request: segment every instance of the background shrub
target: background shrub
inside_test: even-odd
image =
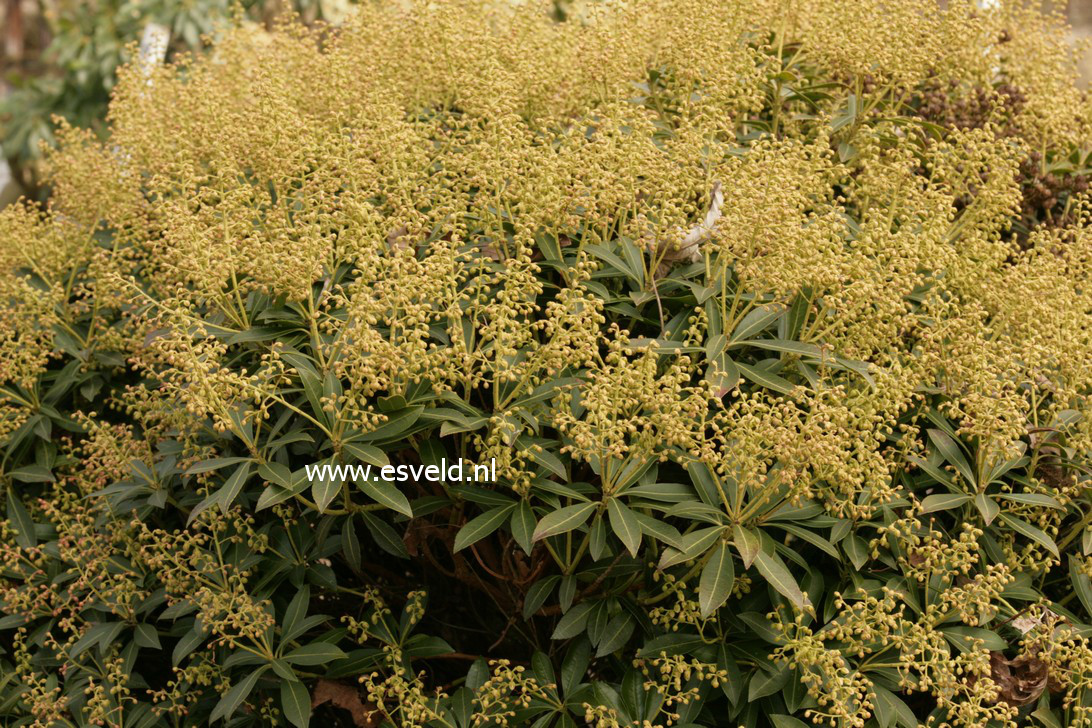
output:
[[[307,21],[338,19],[348,8],[351,0],[251,0],[241,4],[227,0],[6,0],[6,8],[0,8],[0,21],[3,25],[4,52],[0,57],[0,138],[3,154],[15,164],[15,176],[35,194],[44,199],[46,191],[38,189],[42,146],[55,144],[53,116],[75,125],[104,133],[110,92],[117,81],[117,69],[130,59],[131,51],[149,23],[160,25],[169,33],[169,49],[173,53],[206,51],[216,33],[234,18],[269,22],[288,7],[298,11]]]
[[[124,71],[112,101],[110,142],[65,126],[48,168],[55,195],[47,211],[23,204],[0,213],[0,463],[7,507],[0,548],[0,711],[12,725],[335,724],[366,726],[746,726],[1089,725],[1092,693],[1089,495],[1092,257],[1087,186],[1088,101],[1077,89],[1062,26],[1016,4],[983,12],[964,2],[827,0],[813,3],[667,1],[574,5],[560,25],[541,2],[516,7],[466,0],[395,9],[369,5],[338,31],[238,28],[208,55],[153,72]],[[309,481],[307,464],[428,465],[460,458],[497,464],[496,484]]]

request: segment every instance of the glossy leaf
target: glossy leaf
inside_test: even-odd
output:
[[[711,557],[706,563],[701,572],[698,588],[700,610],[703,617],[709,617],[726,602],[731,593],[735,580],[735,573],[733,559],[727,543],[722,543],[713,549]]]

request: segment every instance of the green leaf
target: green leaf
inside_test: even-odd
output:
[[[236,499],[249,476],[252,460],[248,459],[241,463],[234,471],[217,493],[217,501],[222,511],[225,512],[230,509]]]
[[[210,723],[215,722],[221,718],[226,719],[230,718],[251,692],[258,680],[268,667],[267,665],[261,665],[236,684],[222,697],[214,708],[209,718]]]
[[[636,274],[639,287],[644,288],[644,282],[645,264],[643,252],[638,247],[633,240],[627,237],[620,237],[618,240],[620,244],[622,254],[627,264],[628,268]]]
[[[1087,614],[1092,616],[1092,580],[1081,571],[1078,561],[1071,556],[1069,563],[1069,570],[1071,582],[1077,595]]]
[[[652,483],[644,485],[635,486],[626,490],[626,495],[632,498],[639,498],[672,503],[694,499],[694,491],[690,486],[678,483]]]
[[[561,671],[561,680],[562,692],[567,695],[573,693],[585,676],[590,662],[591,655],[589,642],[583,638],[574,642],[569,648],[562,662]]]
[[[553,453],[549,450],[544,448],[540,450],[529,448],[525,451],[533,461],[544,467],[551,473],[563,480],[568,480],[567,472],[564,463]]]
[[[568,639],[583,632],[587,624],[590,611],[592,606],[592,602],[583,602],[571,608],[559,621],[550,639],[557,640]]]
[[[13,480],[30,483],[39,483],[54,482],[55,479],[50,469],[35,463],[11,470],[8,474]]]
[[[1043,494],[1021,493],[1002,493],[997,495],[998,498],[1009,501],[1028,505],[1032,505],[1056,509],[1064,511],[1064,507],[1053,497]]]
[[[857,116],[857,98],[855,94],[849,94],[846,103],[846,107],[840,107],[832,118],[830,123],[832,131],[837,131],[846,126],[854,122]]]
[[[227,414],[233,425],[233,429],[235,433],[243,442],[249,450],[253,451],[255,447],[254,440],[254,421],[251,408],[243,403],[229,409]]]
[[[456,535],[454,542],[454,551],[458,552],[492,533],[498,529],[515,509],[517,504],[513,502],[507,505],[491,509],[473,518],[462,527]]]
[[[785,307],[781,305],[769,305],[758,307],[746,314],[735,328],[731,336],[731,343],[737,343],[744,342],[754,335],[772,326],[785,311]]]
[[[513,537],[526,554],[530,555],[533,547],[533,535],[537,522],[530,503],[522,499],[512,512],[510,526]]]
[[[786,597],[799,609],[803,609],[806,603],[806,597],[801,591],[797,583],[779,556],[760,550],[756,556],[754,563],[760,573],[773,588]]]
[[[413,517],[411,505],[405,495],[390,483],[377,479],[367,480],[363,479],[357,482],[357,486],[367,495],[377,502],[391,509],[408,517]]]
[[[722,506],[718,485],[717,477],[705,463],[699,462],[694,462],[687,465],[686,468],[691,477],[694,487],[703,503],[718,508]]]
[[[1020,518],[1006,513],[1001,513],[1000,518],[1004,523],[1017,532],[1043,546],[1055,556],[1059,556],[1058,548],[1053,539],[1041,530]]]
[[[987,481],[987,485],[994,482],[1000,482],[1000,477],[1015,468],[1027,465],[1029,461],[1029,457],[1021,455],[1021,456],[1005,461],[998,463],[990,470]],[[1019,444],[1023,447],[1023,443]]]
[[[617,495],[627,491],[635,483],[653,466],[654,460],[640,457],[630,457],[623,461],[623,465],[618,471],[614,478],[615,495]]]
[[[17,532],[15,540],[20,547],[28,549],[37,545],[34,524],[27,510],[21,500],[10,488],[7,494],[7,516],[14,526]]]
[[[661,652],[671,656],[691,653],[706,646],[706,642],[698,635],[681,632],[670,632],[656,636],[644,643],[637,651],[637,657],[657,657]]]
[[[707,618],[725,603],[730,595],[734,584],[735,576],[733,559],[727,544],[723,542],[714,549],[711,557],[706,563],[701,572],[698,589],[700,610],[703,617]]]
[[[636,624],[631,615],[626,612],[621,612],[612,618],[605,627],[599,641],[595,657],[602,657],[616,651],[624,646],[634,631]]]
[[[970,485],[976,486],[976,479],[974,471],[968,462],[957,442],[945,433],[937,429],[928,429],[928,435],[931,441],[947,462],[955,466]]]
[[[584,523],[598,505],[594,503],[582,503],[559,509],[548,514],[540,521],[533,535],[533,540],[537,541],[571,531]]]
[[[761,548],[761,544],[758,535],[748,529],[737,524],[733,526],[733,541],[741,557],[745,569],[749,569],[753,563]]]
[[[281,703],[284,716],[290,723],[298,728],[308,728],[311,715],[311,699],[307,688],[299,681],[286,681],[281,682]]]
[[[306,583],[296,593],[286,608],[282,621],[282,635],[287,635],[291,635],[295,628],[303,619],[306,615],[309,604],[310,596],[310,588]],[[290,636],[286,639],[293,639]]]
[[[874,701],[875,717],[880,728],[891,728],[894,724],[896,717],[893,706],[889,701],[882,696],[877,692]]]
[[[291,472],[288,467],[280,463],[272,462],[260,464],[258,474],[265,480],[289,491],[293,491],[296,485]]]
[[[358,570],[362,562],[362,554],[352,515],[350,515],[346,520],[342,530],[342,550],[348,564],[354,571]]]
[[[449,491],[454,495],[456,495],[476,504],[486,506],[503,506],[512,504],[514,501],[509,497],[494,490],[489,490],[475,486],[465,486],[453,486]]]
[[[476,417],[472,418],[460,417],[456,420],[454,414],[451,419],[445,421],[441,424],[440,431],[440,437],[446,437],[458,433],[478,430],[485,426],[489,423],[489,419],[485,417]]]
[[[200,621],[197,621],[189,631],[177,642],[172,651],[171,662],[172,666],[178,666],[182,660],[193,652],[197,647],[205,642],[206,638],[206,632],[201,626]]]
[[[725,351],[727,344],[727,338],[722,334],[718,334],[710,336],[705,345],[705,355],[707,359],[711,360],[715,359]]]
[[[795,390],[795,386],[787,380],[780,376],[769,372],[762,369],[737,362],[737,366],[744,377],[753,383],[784,395],[791,395]]]
[[[202,513],[209,508],[218,503],[219,499],[219,490],[206,497],[197,505],[191,510],[187,516],[186,525],[188,526]]]
[[[879,721],[882,728],[889,728],[897,722],[905,728],[916,728],[919,722],[913,712],[900,697],[888,690],[878,685],[873,685],[873,690],[876,696],[875,702]]]
[[[554,263],[563,263],[563,258],[560,243],[557,237],[551,234],[543,233],[536,233],[535,238],[536,245],[546,261]]]
[[[636,558],[642,539],[642,532],[640,524],[632,511],[617,498],[612,498],[608,504],[608,512],[610,524],[613,531],[633,557]]]
[[[636,272],[629,264],[616,254],[600,244],[584,246],[586,251],[609,265],[619,272],[628,277],[639,287],[642,285],[643,273]]]
[[[781,668],[771,672],[764,669],[758,669],[752,677],[748,689],[748,701],[753,702],[759,699],[779,692],[787,683],[789,676],[789,670],[787,664]]]
[[[284,661],[293,664],[309,666],[322,664],[346,657],[345,653],[335,645],[323,642],[317,642],[303,645],[293,650],[284,656]]]
[[[651,516],[631,509],[631,511],[637,519],[643,533],[667,545],[677,549],[680,548],[681,535],[674,527]]]
[[[379,409],[383,412],[396,412],[405,409],[407,405],[406,397],[400,395],[393,395],[385,397],[379,397],[378,400]]]
[[[217,458],[201,461],[193,465],[185,471],[184,475],[190,475],[213,471],[234,464],[246,462],[252,462],[252,458],[244,457],[227,457],[225,458]]]
[[[409,554],[402,540],[394,530],[385,521],[366,511],[359,512],[375,542],[385,551],[399,558],[409,558]]]
[[[447,641],[439,637],[420,634],[415,634],[404,645],[404,654],[407,659],[417,659],[434,657],[451,653],[455,650]]]
[[[605,524],[606,520],[601,513],[596,513],[591,522],[589,527],[588,552],[594,562],[602,558],[606,548],[606,528]]]
[[[479,689],[485,682],[488,678],[489,674],[488,664],[484,658],[480,657],[473,662],[468,671],[465,681],[466,686],[473,690]]]
[[[317,480],[312,483],[311,490],[312,497],[320,513],[324,513],[330,504],[336,497],[342,488],[342,483],[331,478]]]
[[[343,450],[357,460],[380,468],[390,464],[387,455],[380,449],[374,446],[358,443],[347,443],[343,445]]]
[[[910,453],[908,459],[929,475],[936,481],[954,490],[956,489],[955,483],[949,474],[926,460]]]
[[[810,357],[818,359],[824,359],[824,353],[821,348],[813,344],[804,343],[796,341],[769,339],[763,340],[755,339],[746,342],[748,346],[753,346],[758,348],[792,354],[803,357]]]
[[[960,506],[972,500],[971,496],[964,494],[945,493],[939,494],[929,495],[921,501],[920,513],[927,513],[952,509]]]
[[[539,685],[556,685],[557,682],[553,664],[549,656],[540,651],[536,650],[532,657],[531,663],[534,677],[538,681]]]
[[[226,343],[233,345],[275,340],[282,333],[282,329],[275,326],[259,326],[235,333],[226,338]]]
[[[989,526],[1000,511],[1000,508],[996,501],[984,493],[980,493],[975,496],[974,502],[976,507],[982,515],[985,525]]]
[[[134,636],[134,641],[138,646],[151,648],[157,650],[162,649],[157,630],[152,624],[142,623],[136,626]]]
[[[96,624],[86,631],[69,652],[70,659],[78,656],[97,644],[104,649],[111,643],[126,626],[124,622],[105,622]]]
[[[809,289],[803,289],[795,296],[785,318],[779,324],[779,336],[784,340],[796,340],[802,329],[810,309],[812,293]]]
[[[807,528],[795,525],[791,523],[784,523],[776,521],[770,521],[770,526],[782,529],[807,542],[815,546],[829,555],[836,559],[841,559],[841,555],[831,542]]]
[[[561,584],[557,590],[557,599],[558,605],[563,612],[568,611],[572,604],[572,600],[577,598],[577,577],[570,574],[561,578]]]
[[[972,640],[976,639],[982,640],[984,649],[996,651],[1004,651],[1009,647],[1008,643],[993,631],[978,627],[973,627],[965,625],[949,625],[940,627],[940,630],[952,644],[962,651],[966,651],[971,644],[968,639]]]
[[[522,608],[522,612],[524,619],[528,619],[540,609],[550,595],[561,578],[559,575],[552,575],[537,581],[528,589],[524,598],[524,603]]]
[[[712,386],[716,393],[728,392],[735,388],[739,381],[741,376],[739,368],[727,353],[722,353],[711,361],[705,372],[705,379]]]
[[[270,485],[263,491],[256,504],[256,510],[260,511],[278,504],[292,498],[296,493],[292,490],[275,485]]]
[[[1050,707],[1048,703],[1040,703],[1039,706],[1031,715],[1039,720],[1040,723],[1046,728],[1063,728],[1061,721]]]
[[[276,659],[269,663],[272,670],[276,675],[284,680],[292,682],[298,681],[298,677],[293,669],[286,663],[282,660]]]
[[[692,560],[705,553],[709,548],[724,531],[725,527],[721,526],[713,526],[691,532],[680,537],[679,542],[681,549],[669,548],[665,550],[657,566],[661,570]]]
[[[855,569],[860,570],[867,563],[869,556],[869,551],[867,545],[863,539],[853,534],[849,534],[842,542],[842,547],[845,551]]]
[[[404,434],[416,423],[425,409],[423,405],[416,405],[388,414],[388,420],[375,429],[365,434],[361,439],[372,441],[391,440]]]

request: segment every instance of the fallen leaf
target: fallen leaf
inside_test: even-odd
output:
[[[326,679],[320,679],[317,683],[313,692],[312,703],[312,709],[328,702],[335,707],[348,711],[351,715],[354,725],[360,728],[375,728],[380,725],[379,715],[375,706],[366,706],[361,699],[358,689],[352,686]]]
[[[701,244],[714,235],[716,223],[720,219],[723,196],[721,185],[718,180],[713,185],[710,195],[710,205],[702,222],[692,227],[677,245],[672,240],[662,240],[656,247],[656,254],[659,260],[655,274],[656,278],[663,277],[676,262],[696,262],[702,258]]]
[[[1050,678],[1047,664],[1034,655],[1025,655],[1009,660],[1001,652],[991,651],[990,656],[991,677],[998,686],[1000,691],[997,700],[1016,707],[1023,706],[1035,701],[1047,689]]]

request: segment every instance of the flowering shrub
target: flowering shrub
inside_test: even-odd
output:
[[[14,176],[35,193],[46,197],[46,190],[36,190],[42,147],[54,144],[53,116],[60,116],[68,122],[101,131],[118,68],[130,58],[134,43],[142,39],[149,22],[163,27],[171,48],[181,52],[202,53],[219,27],[243,10],[243,4],[224,0],[13,0],[0,9],[0,22],[4,31],[5,54],[0,57],[0,91],[0,152],[14,164]],[[333,21],[339,18],[355,0],[246,0],[244,15],[254,21],[272,20],[278,11],[290,6],[310,21]],[[30,17],[24,18],[25,5],[31,9]],[[34,47],[45,42],[44,50]]]
[[[1078,90],[1063,27],[1019,4],[979,11],[969,2],[849,0],[573,4],[560,24],[546,7],[460,0],[395,10],[369,4],[337,31],[237,29],[205,59],[183,59],[149,77],[126,71],[112,102],[110,142],[67,127],[49,165],[55,195],[47,211],[19,205],[0,213],[0,473],[8,517],[0,526],[0,712],[9,725],[186,725],[525,726],[1092,726],[1092,503],[1087,488],[1092,437],[1092,199],[1086,191],[1092,107]],[[315,465],[429,466],[461,459],[496,468],[496,483],[315,479]]]

